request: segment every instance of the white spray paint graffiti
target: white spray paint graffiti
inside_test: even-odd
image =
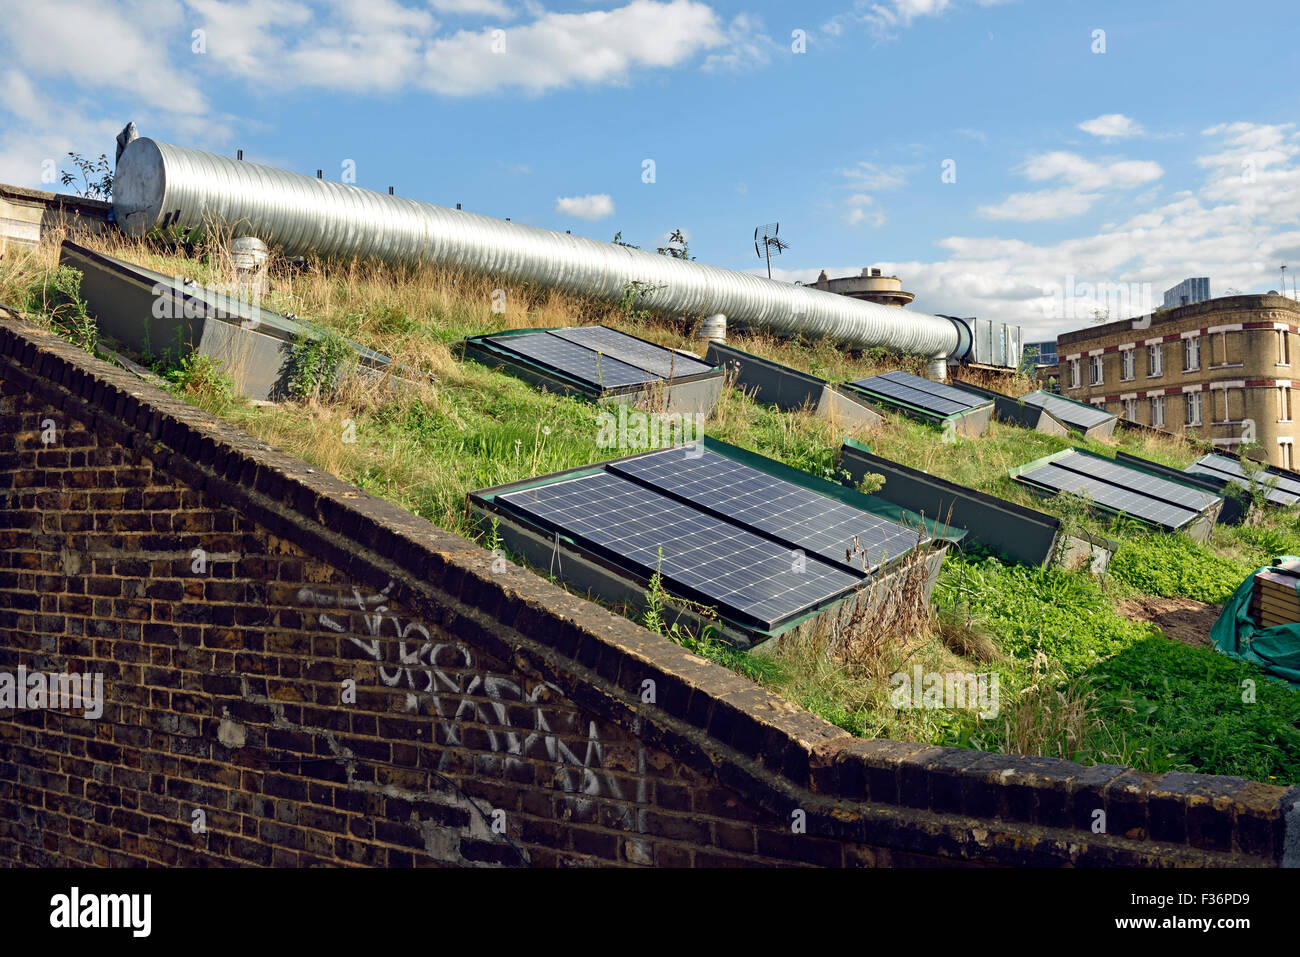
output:
[[[378,664],[378,676],[386,687],[406,687],[408,709],[417,710],[422,697],[431,701],[436,717],[435,724],[444,745],[461,745],[460,724],[466,722],[484,725],[490,751],[510,755],[531,754],[540,740],[548,758],[559,766],[559,783],[566,792],[624,800],[619,780],[603,769],[604,751],[595,721],[588,721],[584,753],[578,754],[557,735],[567,731],[571,737],[579,737],[580,717],[575,711],[559,712],[570,721],[569,728],[553,728],[542,706],[548,692],[562,696],[561,689],[541,681],[528,693],[507,676],[475,674],[466,682],[461,670],[475,667],[471,650],[456,642],[437,642],[420,622],[403,623],[388,607],[391,582],[380,592],[367,596],[354,586],[351,599],[303,587],[298,593],[299,603],[358,611],[365,623],[365,638],[351,634],[348,625],[325,612],[319,613],[318,624],[347,638]],[[511,704],[525,705],[530,711],[529,726],[519,729],[511,718]],[[386,660],[385,649],[395,649],[394,668]],[[443,770],[449,756],[445,751],[438,765]],[[638,759],[638,769],[644,766],[644,754]]]

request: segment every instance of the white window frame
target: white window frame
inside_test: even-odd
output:
[[[1120,381],[1129,381],[1135,378],[1135,369],[1136,365],[1134,348],[1130,348],[1120,350]]]
[[[1183,340],[1184,348],[1184,372],[1198,371],[1201,367],[1200,342],[1200,337],[1197,335],[1188,337]]]
[[[1278,344],[1278,359],[1275,365],[1284,366],[1290,366],[1289,345],[1290,329],[1279,329],[1275,331]]]
[[[1280,466],[1289,470],[1293,468],[1293,440],[1290,438],[1280,438],[1278,442],[1280,453]]]
[[[1165,396],[1150,396],[1151,426],[1159,428],[1163,428],[1165,424],[1164,403]]]
[[[1163,344],[1158,343],[1147,346],[1148,370],[1147,377],[1152,378],[1161,377],[1163,374]]]
[[[1081,385],[1081,378],[1080,359],[1077,358],[1068,360],[1069,373],[1070,377],[1070,389],[1078,389]]]
[[[1185,405],[1185,425],[1190,426],[1202,426],[1202,393],[1198,391],[1184,393]]]
[[[1291,391],[1289,386],[1277,386],[1278,410],[1278,422],[1292,422],[1292,412]]]
[[[1124,418],[1131,422],[1137,422],[1137,398],[1123,400],[1124,410]]]
[[[1089,356],[1090,386],[1100,385],[1104,384],[1104,355]]]

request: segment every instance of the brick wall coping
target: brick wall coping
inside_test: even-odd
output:
[[[1300,313],[1300,303],[1288,296],[1261,294],[1216,298],[1165,310],[1155,315],[1149,327],[1138,329],[1134,327],[1132,318],[1095,325],[1059,334],[1057,338],[1058,354],[1063,356],[1068,350],[1064,347],[1097,340],[1125,331],[1134,331],[1138,341],[1154,337],[1156,330],[1170,323],[1175,323],[1197,316],[1204,316],[1220,312],[1239,311],[1287,310]]]
[[[911,852],[995,864],[1171,865],[1300,865],[1300,787],[1286,789],[1232,777],[1176,773],[1153,775],[1114,765],[1084,766],[1060,759],[1013,756],[899,741],[859,739],[728,670],[513,565],[494,575],[490,552],[295,458],[30,324],[0,316],[0,374],[97,433],[141,454],[192,487],[209,492],[267,529],[376,590],[392,582],[389,597],[500,659],[531,669],[562,689],[571,700],[785,818],[801,808],[809,835],[888,846]],[[1106,810],[1107,834],[1094,834],[1090,828],[1096,809]],[[656,705],[640,702],[644,681],[655,681]]]

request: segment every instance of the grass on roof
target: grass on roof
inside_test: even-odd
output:
[[[695,635],[669,635],[859,735],[1131,764],[1142,769],[1246,775],[1270,783],[1300,784],[1300,694],[1250,666],[1164,637],[1154,625],[1129,620],[1118,612],[1119,601],[1158,595],[1220,603],[1252,569],[1279,554],[1300,553],[1300,527],[1294,510],[1268,512],[1261,525],[1216,529],[1209,543],[1145,531],[1132,522],[1099,520],[1068,499],[1041,499],[1007,478],[1007,470],[1074,444],[1110,456],[1119,448],[1181,469],[1200,455],[1187,441],[1121,430],[1110,440],[1063,439],[996,422],[982,438],[944,443],[938,429],[892,414],[882,428],[849,433],[884,457],[1061,517],[1069,526],[1119,540],[1111,571],[1103,580],[1079,571],[1025,568],[973,551],[948,556],[935,591],[936,611],[911,637],[870,642],[852,660],[800,640],[767,657],[739,653]],[[464,537],[484,542],[466,503],[469,491],[626,455],[639,449],[598,447],[598,408],[580,400],[548,393],[501,372],[453,357],[463,337],[511,328],[599,322],[666,346],[702,352],[685,324],[659,320],[639,310],[634,293],[619,308],[467,274],[351,263],[293,265],[276,260],[265,306],[320,324],[436,378],[393,393],[354,381],[330,397],[268,405],[235,398],[222,371],[197,361],[163,370],[176,393],[258,437]],[[835,453],[844,434],[810,412],[781,413],[726,388],[707,429],[708,434],[826,478],[835,478]],[[24,311],[30,320],[86,341],[57,268],[56,244],[28,252],[10,250],[0,262],[0,300]],[[829,342],[791,342],[760,334],[731,334],[728,342],[742,349],[837,382],[899,369],[923,372],[919,359],[845,350]],[[982,718],[968,710],[915,710],[891,704],[891,676],[918,665],[927,671],[997,674],[1001,695],[997,717]],[[90,246],[169,275],[182,274],[209,285],[230,282],[227,260],[210,248],[81,237]],[[977,383],[1021,395],[1038,387],[1033,380],[972,376]],[[1262,691],[1247,704],[1239,688],[1250,677]]]

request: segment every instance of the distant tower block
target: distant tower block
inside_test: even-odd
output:
[[[881,269],[877,267],[868,267],[863,269],[860,275],[833,279],[829,279],[824,269],[812,287],[853,298],[891,306],[904,307],[913,301],[915,294],[903,290],[901,280],[896,276],[884,276]]]

